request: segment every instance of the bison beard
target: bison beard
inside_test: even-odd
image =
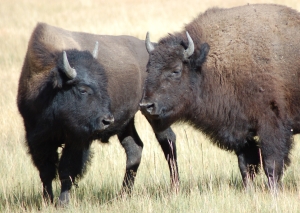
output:
[[[269,181],[269,185],[274,189],[282,174],[284,166],[289,164],[289,153],[292,146],[292,135],[300,133],[300,85],[299,81],[300,71],[300,14],[296,11],[286,7],[277,5],[249,5],[230,9],[213,8],[200,15],[193,21],[185,27],[184,31],[161,39],[155,48],[151,43],[147,34],[146,41],[146,47],[149,53],[149,59],[147,67],[148,74],[145,85],[144,94],[141,104],[142,110],[148,119],[157,124],[157,128],[162,130],[168,127],[173,123],[179,121],[185,121],[191,124],[204,133],[216,144],[222,148],[236,153],[244,185],[247,186],[248,180],[254,177],[260,163],[259,147],[261,151],[263,167]]]

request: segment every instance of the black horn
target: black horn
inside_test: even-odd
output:
[[[194,50],[194,43],[188,32],[186,32],[187,37],[188,41],[188,48],[184,51],[183,55],[184,53],[184,59],[187,59],[193,54]]]
[[[66,74],[68,78],[73,79],[75,78],[77,74],[76,70],[71,67],[68,61],[67,55],[65,51],[63,51],[63,62],[65,74]]]
[[[147,32],[146,37],[145,43],[147,51],[148,51],[148,53],[152,52],[154,49],[154,47],[149,38],[149,32]]]

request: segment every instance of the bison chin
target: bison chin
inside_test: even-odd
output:
[[[162,132],[169,128],[169,127],[175,122],[170,119],[152,119],[146,115],[146,116],[148,120],[151,124],[154,131],[157,132]]]

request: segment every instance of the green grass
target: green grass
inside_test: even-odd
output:
[[[210,143],[201,133],[186,125],[175,125],[174,130],[177,135],[178,162],[181,184],[179,193],[170,192],[170,183],[168,167],[160,148],[149,125],[139,112],[136,121],[138,132],[144,143],[143,157],[138,173],[132,196],[118,197],[125,169],[126,156],[123,149],[114,136],[108,145],[95,142],[92,146],[94,153],[92,163],[86,175],[79,183],[79,187],[72,190],[72,199],[70,205],[65,209],[57,209],[51,205],[46,205],[41,198],[42,187],[37,170],[33,165],[25,147],[23,123],[16,106],[16,98],[18,81],[30,34],[38,21],[46,22],[66,29],[101,34],[117,35],[122,34],[132,35],[144,39],[146,32],[151,31],[151,41],[156,41],[162,36],[180,29],[200,12],[205,11],[208,7],[215,6],[229,7],[262,1],[249,1],[189,0],[185,1],[173,0],[162,1],[158,0],[147,1],[129,0],[123,1],[113,0],[109,1],[99,0],[54,1],[20,0],[2,0],[0,8],[0,138],[1,145],[0,154],[0,212],[55,212],[59,211],[72,212],[213,212],[300,212],[300,192],[299,187],[300,149],[299,136],[291,153],[292,162],[285,172],[282,181],[284,186],[276,196],[270,193],[266,184],[266,178],[264,174],[259,174],[251,187],[246,192],[243,188],[237,164],[237,160],[234,154],[221,150]],[[287,1],[263,1],[284,4],[300,11],[300,4],[298,0]],[[60,185],[58,181],[53,184],[56,200],[59,194]]]

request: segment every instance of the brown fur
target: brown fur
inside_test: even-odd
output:
[[[161,39],[150,55],[148,66],[148,76],[146,82],[143,102],[148,108],[143,110],[148,119],[154,120],[162,130],[177,121],[187,121],[206,134],[219,146],[226,149],[235,151],[239,159],[239,163],[244,182],[246,182],[248,170],[250,164],[257,166],[259,162],[258,149],[253,136],[258,136],[263,157],[264,169],[270,180],[277,181],[282,171],[282,165],[289,163],[288,155],[292,144],[291,136],[300,132],[300,13],[284,6],[274,5],[248,5],[229,9],[212,8],[201,14],[185,27],[184,31]],[[183,58],[183,52],[188,43],[184,32],[188,31],[195,44],[194,54],[187,60]],[[203,51],[203,44],[209,45],[209,51],[202,65],[197,65],[197,61]],[[174,68],[182,66],[180,75],[173,73]]]
[[[209,53],[201,69],[206,78],[204,89],[211,93],[211,97],[206,97],[207,109],[218,112],[218,109],[213,109],[220,105],[220,101],[226,101],[231,98],[235,99],[235,103],[247,111],[245,113],[250,118],[258,120],[261,115],[261,112],[275,104],[277,110],[276,115],[286,119],[289,115],[298,122],[293,126],[298,133],[299,131],[299,111],[298,109],[300,104],[299,93],[300,75],[299,71],[300,63],[300,52],[299,48],[300,40],[300,32],[299,28],[300,22],[299,13],[288,8],[274,5],[251,5],[230,9],[225,9],[213,8],[200,15],[185,28],[194,40],[196,46],[195,53],[200,51],[201,44],[206,43],[210,45]],[[161,40],[159,45],[170,45],[183,39],[187,43],[185,37],[185,32],[181,33],[177,33],[174,37],[167,37]],[[262,103],[257,105],[253,104],[258,102]],[[254,19],[262,21],[253,21]]]
[[[35,29],[30,39],[28,46],[28,51],[26,57],[26,64],[24,65],[29,67],[22,74],[21,80],[19,87],[20,94],[28,99],[36,97],[39,93],[38,89],[50,73],[49,72],[55,65],[55,60],[51,56],[54,52],[69,49],[88,50],[92,52],[97,40],[99,43],[98,61],[102,64],[106,71],[108,76],[108,90],[109,94],[112,99],[112,110],[119,103],[123,103],[129,106],[136,105],[136,109],[132,109],[129,113],[133,116],[138,108],[138,103],[142,96],[142,85],[147,72],[144,72],[148,56],[145,50],[143,41],[137,39],[129,36],[117,36],[95,35],[86,33],[69,31],[42,23],[39,23]],[[45,57],[45,52],[47,52],[49,57]],[[129,92],[126,93],[122,92],[125,90]],[[117,111],[113,113],[118,113]]]
[[[277,5],[251,5],[230,9],[223,9],[213,8],[200,15],[190,24],[185,27],[194,40],[208,43],[210,46],[210,52],[202,69],[205,72],[209,72],[208,78],[209,86],[215,88],[210,91],[215,93],[215,97],[235,97],[249,118],[259,120],[262,112],[271,107],[272,103],[276,103],[278,111],[276,115],[283,119],[290,118],[297,121],[293,127],[296,132],[300,132],[299,122],[300,90],[299,92],[300,78],[300,16],[298,12],[286,7],[282,7]],[[220,99],[215,98],[208,101],[213,107],[217,106]],[[221,84],[221,87],[214,86]]]
[[[103,142],[107,142],[111,136],[117,134],[118,138],[126,153],[127,158],[126,165],[126,172],[124,177],[122,190],[130,192],[141,160],[143,144],[136,131],[134,121],[134,117],[139,108],[139,102],[142,97],[144,82],[146,75],[146,65],[148,57],[143,41],[130,36],[119,36],[97,35],[80,32],[74,32],[48,25],[44,23],[39,23],[34,30],[29,42],[19,83],[18,100],[19,110],[26,103],[32,103],[37,100],[46,99],[50,102],[47,97],[41,97],[41,92],[48,82],[47,79],[52,78],[52,70],[56,67],[57,53],[68,49],[93,52],[96,40],[99,44],[99,50],[97,60],[104,69],[107,78],[107,91],[110,98],[110,110],[114,118],[114,123],[96,136],[95,139],[99,139]],[[69,177],[68,158],[74,156],[70,151],[71,149],[66,145],[62,157],[64,163],[57,168],[57,163],[46,159],[44,165],[39,168],[41,178],[44,185],[44,195],[49,196],[53,201],[53,196],[51,184],[54,174],[47,168],[54,167],[58,170],[62,185],[62,190],[59,201],[63,203],[68,201],[68,195],[71,183],[67,177]],[[172,182],[178,181],[178,176],[177,171],[172,160],[176,155],[176,148],[175,143],[176,137],[170,127],[166,130],[162,131],[156,131],[155,134],[162,148],[170,167]],[[36,146],[36,144],[31,145],[30,149],[36,149],[35,154],[39,152],[42,159],[44,155],[43,152],[49,155],[49,150],[56,154],[57,147],[65,143],[51,135],[52,142]],[[71,168],[78,173],[82,168],[80,163],[74,163]],[[35,109],[36,104],[30,104],[30,112],[35,112],[40,109]],[[88,155],[78,153],[85,157],[82,162],[88,161]],[[89,147],[82,152],[89,153]],[[97,91],[99,94],[104,93],[104,91]],[[117,155],[111,157],[117,159]],[[64,138],[64,129],[62,133]],[[39,141],[35,143],[44,143]],[[102,81],[106,82],[106,78]],[[44,147],[48,147],[47,151]],[[87,108],[89,112],[88,104]]]

